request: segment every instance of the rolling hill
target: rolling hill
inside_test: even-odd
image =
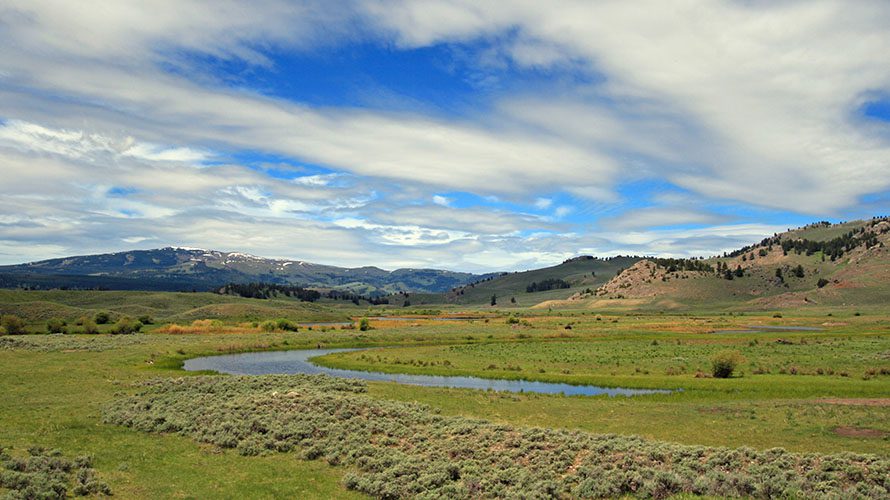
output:
[[[620,257],[600,258],[589,256],[579,256],[555,266],[521,272],[504,273],[451,289],[447,292],[439,294],[411,294],[408,298],[412,305],[453,304],[462,305],[489,305],[493,295],[498,307],[515,307],[532,306],[548,300],[562,299],[589,290],[593,290],[607,282],[620,269],[626,268],[639,261],[640,257]]]
[[[879,306],[890,303],[890,218],[876,218],[835,224],[820,222],[778,234],[725,255],[701,259],[677,259],[654,257],[624,257],[598,258],[587,256],[570,259],[556,266],[518,273],[506,273],[462,286],[440,294],[412,294],[405,298],[396,298],[392,303],[407,299],[413,306],[444,304],[490,306],[491,297],[495,295],[497,308],[521,307],[589,309],[612,308],[669,310],[698,308],[757,309],[763,310],[817,306]],[[548,282],[557,286],[540,291],[530,285]]]
[[[292,260],[269,259],[242,253],[188,248],[169,247],[161,249],[142,250],[61,258],[10,266],[0,266],[0,287],[8,288],[23,287],[42,289],[60,288],[163,291],[208,290],[229,283],[259,282],[347,290],[361,294],[386,294],[400,291],[421,292],[439,292],[492,276],[430,269],[402,269],[388,271],[375,267],[345,268]]]
[[[547,306],[596,308],[614,306],[652,307],[666,309],[699,306],[770,310],[774,309],[828,306],[881,306],[890,303],[890,218],[876,218],[871,220],[833,224],[821,222],[785,232],[723,256],[696,261],[709,270],[684,270],[661,259],[642,259],[600,287],[592,294],[579,294]]]

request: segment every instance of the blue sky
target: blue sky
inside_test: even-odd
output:
[[[431,267],[473,271],[516,270],[553,264],[578,254],[714,255],[779,231],[818,220],[846,220],[890,213],[890,48],[890,9],[885,2],[642,2],[500,2],[447,0],[200,2],[114,2],[92,10],[40,1],[12,1],[0,8],[0,175],[0,265],[75,254],[175,245],[245,252],[346,266]]]

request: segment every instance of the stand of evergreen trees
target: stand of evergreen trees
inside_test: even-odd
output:
[[[538,282],[533,282],[526,287],[526,292],[529,293],[545,291],[556,289],[563,289],[570,288],[570,284],[564,280],[555,278],[547,279]]]
[[[660,258],[654,257],[649,259],[659,266],[667,269],[668,272],[687,271],[714,272],[713,266],[702,261],[704,260],[683,258]]]
[[[281,297],[290,297],[309,302],[315,302],[323,297],[333,300],[350,301],[357,305],[363,301],[373,305],[389,304],[389,299],[383,296],[366,296],[347,291],[337,290],[331,290],[323,293],[318,291],[297,286],[283,285],[268,283],[259,282],[243,284],[230,283],[216,291],[223,295],[235,295],[247,298],[266,299]]]
[[[296,298],[302,301],[310,302],[314,302],[321,298],[321,293],[315,290],[311,290],[296,286],[274,284],[268,283],[230,283],[219,289],[218,293],[224,295],[235,295],[247,298],[264,299],[268,299],[283,296]]]
[[[758,244],[746,246],[740,249],[724,255],[726,257],[737,257],[750,252],[756,247],[771,247],[775,245],[781,246],[786,254],[791,251],[800,254],[812,255],[817,252],[821,252],[833,261],[842,256],[846,253],[861,245],[868,247],[879,245],[878,234],[883,234],[890,231],[890,227],[884,227],[879,230],[874,228],[880,223],[890,221],[887,217],[874,217],[867,225],[851,231],[841,236],[825,241],[815,241],[802,238],[783,240],[778,234],[764,239]],[[804,226],[804,229],[816,227],[830,227],[832,223],[825,221]]]
[[[808,256],[820,251],[833,261],[859,246],[863,244],[866,248],[878,245],[879,241],[876,233],[871,231],[866,231],[865,226],[856,230],[847,233],[839,237],[826,241],[814,241],[806,239],[786,240],[781,242],[782,249],[786,253],[793,251],[798,254],[804,253]]]
[[[339,300],[350,301],[357,305],[359,305],[361,301],[365,301],[373,305],[389,304],[389,299],[383,296],[366,296],[347,291],[335,290],[331,290],[324,294],[325,297],[334,300]]]

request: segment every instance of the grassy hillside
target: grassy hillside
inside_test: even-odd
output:
[[[346,313],[324,305],[302,302],[292,299],[250,299],[206,293],[117,291],[32,291],[0,289],[0,314],[15,314],[41,329],[43,323],[52,318],[61,318],[70,322],[81,316],[93,317],[99,311],[110,312],[112,317],[125,316],[138,317],[144,315],[150,316],[157,322],[189,322],[200,319],[217,319],[230,322],[243,321],[252,321],[283,317],[298,321],[341,321],[348,317]]]
[[[589,289],[593,290],[605,283],[620,269],[628,267],[640,259],[633,257],[617,257],[606,259],[587,257],[578,257],[552,267],[506,274],[458,288],[443,294],[412,294],[407,298],[413,306],[429,304],[445,304],[489,306],[493,294],[497,299],[497,307],[503,308],[514,307],[529,307],[545,301],[564,299]],[[557,288],[545,291],[527,292],[527,287],[533,283],[541,283],[548,280],[562,280],[570,284],[569,288]],[[515,297],[515,303],[510,300]]]
[[[489,309],[493,294],[497,299],[496,308],[526,307],[586,309],[609,308],[655,310],[697,309],[762,310],[808,307],[877,307],[890,302],[890,220],[882,218],[834,224],[819,222],[776,235],[721,257],[686,262],[696,266],[673,266],[669,260],[622,257],[608,259],[576,258],[554,267],[504,275],[458,288],[443,294],[416,294],[394,298],[391,303],[397,305],[408,300],[412,306],[435,305],[475,306]],[[547,280],[564,280],[570,287],[527,293],[528,285]]]
[[[703,263],[714,268],[712,272],[674,271],[649,260],[640,262],[602,286],[594,295],[583,297],[581,301],[565,301],[549,306],[570,307],[627,307],[673,309],[687,307],[701,307],[743,309],[776,309],[827,306],[832,307],[852,306],[877,307],[890,302],[890,221],[880,219],[831,225],[820,223],[790,231],[725,256],[706,259]]]

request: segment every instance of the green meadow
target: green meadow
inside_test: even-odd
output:
[[[890,318],[874,311],[858,314],[838,308],[805,314],[684,314],[680,315],[523,310],[517,315],[486,310],[464,311],[477,319],[441,322],[428,314],[404,320],[372,319],[383,314],[399,315],[404,309],[373,310],[369,330],[319,325],[294,332],[262,331],[238,311],[213,323],[192,323],[196,304],[166,306],[167,313],[154,313],[160,319],[133,335],[0,335],[0,445],[19,453],[33,446],[60,450],[66,456],[92,455],[95,474],[120,498],[348,497],[383,494],[355,472],[364,462],[319,460],[305,454],[266,450],[247,456],[220,443],[164,428],[144,432],[103,418],[108,407],[141,391],[140,382],[194,376],[180,368],[185,359],[213,354],[325,347],[367,347],[359,351],[329,355],[315,361],[326,366],[383,372],[473,376],[623,387],[676,389],[674,393],[627,397],[583,397],[412,386],[381,382],[367,382],[364,396],[382,404],[419,403],[437,415],[483,420],[498,425],[583,432],[587,435],[640,436],[646,443],[767,450],[779,447],[796,454],[870,453],[885,460],[890,453]],[[56,292],[72,308],[69,323],[85,311],[136,311],[132,306],[108,304],[74,292]],[[368,309],[317,306],[305,319],[369,316]],[[712,358],[728,350],[739,356],[731,378],[713,378]],[[722,333],[761,325],[812,327],[820,330]],[[251,312],[270,303],[248,299],[235,301]],[[177,316],[186,333],[164,334]],[[179,294],[165,302],[161,293],[155,305],[174,304]],[[32,331],[41,326],[37,315],[27,322]],[[133,294],[142,309],[149,295]],[[114,293],[108,296],[126,300],[130,295]]]

